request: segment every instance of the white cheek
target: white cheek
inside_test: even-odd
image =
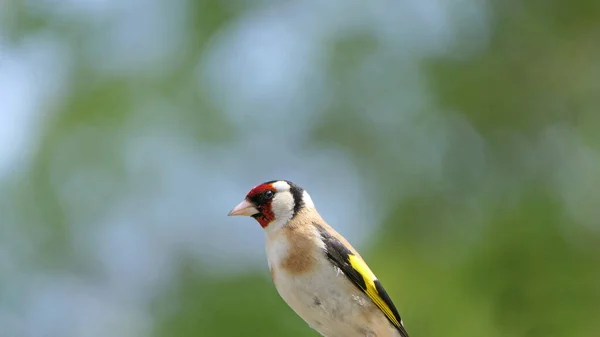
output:
[[[269,232],[276,232],[280,228],[286,225],[293,216],[294,202],[292,194],[289,192],[278,192],[272,201],[271,208],[275,218],[265,229]]]
[[[279,220],[284,221],[282,220],[289,221],[293,215],[294,203],[293,195],[289,192],[278,192],[272,202],[272,210],[275,216],[275,219],[279,221]]]

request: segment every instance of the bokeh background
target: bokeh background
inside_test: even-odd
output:
[[[157,337],[318,336],[281,301],[271,283],[266,264],[262,229],[252,220],[225,216],[252,186],[271,179],[289,179],[308,189],[323,216],[360,249],[398,306],[411,336],[446,337],[543,336],[600,337],[600,3],[596,0],[553,1],[461,0],[308,1],[0,0],[0,337]]]

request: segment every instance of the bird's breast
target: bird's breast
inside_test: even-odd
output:
[[[267,241],[267,256],[274,284],[280,295],[290,307],[314,329],[327,337],[389,337],[396,336],[386,318],[364,293],[360,291],[348,280],[344,274],[327,259],[325,253],[318,245],[314,245],[312,250],[304,252],[304,256],[294,251],[294,245],[284,238],[276,240]],[[300,272],[296,269],[288,269],[288,261],[291,255],[298,259],[307,258],[312,259],[310,269]]]

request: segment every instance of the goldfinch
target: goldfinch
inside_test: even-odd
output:
[[[339,234],[324,221],[317,211],[310,196],[305,190],[289,181],[278,180],[267,182],[252,188],[243,201],[230,211],[229,216],[250,216],[257,220],[266,233],[266,253],[271,276],[277,291],[286,303],[312,328],[325,337],[409,337],[395,306],[380,282],[354,248]]]

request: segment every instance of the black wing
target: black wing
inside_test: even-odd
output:
[[[336,266],[364,293],[374,302],[385,315],[393,326],[398,330],[403,337],[409,337],[404,327],[400,316],[396,308],[391,299],[381,284],[366,264],[336,238],[330,234],[318,223],[314,223],[315,227],[319,230],[326,248],[326,254],[329,260]]]

